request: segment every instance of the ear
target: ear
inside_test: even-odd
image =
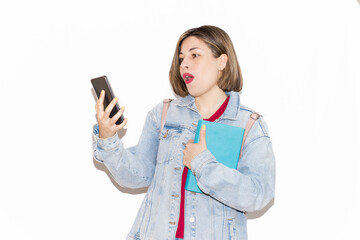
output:
[[[225,54],[221,54],[219,58],[218,56],[218,70],[221,71],[225,68],[228,60],[228,56]]]

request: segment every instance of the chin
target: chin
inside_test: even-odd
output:
[[[193,89],[189,89],[188,87],[188,91],[191,96],[196,97],[203,95],[202,94],[202,93]]]
[[[189,87],[187,88],[190,95],[194,97],[199,97],[205,94],[211,90],[212,89],[200,88],[202,89],[197,88],[193,88]]]

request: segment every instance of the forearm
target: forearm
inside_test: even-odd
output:
[[[266,137],[262,137],[255,141],[246,149],[237,170],[230,168],[216,161],[215,157],[207,150],[199,154],[191,163],[191,168],[195,175],[200,189],[205,193],[210,195],[219,201],[227,205],[240,211],[253,211],[261,209],[274,197],[275,167],[275,161],[270,140]]]
[[[158,124],[155,120],[154,112],[149,112],[139,141],[136,146],[129,148],[124,148],[122,141],[118,138],[117,134],[107,139],[100,139],[98,136],[98,129],[97,125],[94,126],[93,135],[93,154],[95,159],[100,162],[104,163],[109,170],[115,180],[122,186],[132,188],[146,187],[150,184],[154,173],[157,153],[159,142],[159,131],[157,126]]]

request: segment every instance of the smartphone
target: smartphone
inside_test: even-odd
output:
[[[105,92],[104,105],[104,109],[107,107],[114,98],[115,96],[113,93],[112,89],[108,80],[106,76],[102,76],[97,78],[91,79],[91,84],[92,82],[93,87],[98,98],[100,97],[101,90],[104,90]],[[119,104],[117,103],[110,113],[110,118],[112,118],[120,109]],[[121,124],[124,120],[125,119],[123,115],[117,120],[116,124],[118,125]]]

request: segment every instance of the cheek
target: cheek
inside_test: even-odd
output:
[[[209,64],[209,66],[208,64],[206,69],[205,67],[205,71],[204,73],[206,76],[207,81],[211,82],[212,83],[216,83],[218,81],[219,77],[219,72],[217,68],[218,67],[213,64]]]
[[[212,61],[206,61],[208,62],[204,62],[201,64],[201,68],[199,65],[199,70],[200,68],[202,72],[201,73],[205,76],[207,76],[207,78],[215,76],[218,74],[217,65]]]
[[[218,64],[216,59],[209,59],[208,63],[207,63],[209,70],[212,70],[210,71],[214,74],[216,73],[217,75],[218,71]]]

